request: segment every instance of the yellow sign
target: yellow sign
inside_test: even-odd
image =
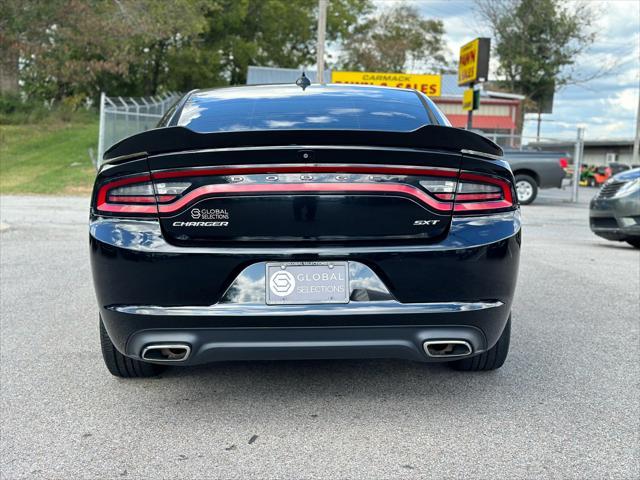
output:
[[[333,71],[331,77],[331,83],[375,85],[412,89],[417,90],[432,97],[437,97],[441,95],[441,75],[425,75],[413,74],[391,73],[369,72],[349,72]]]
[[[459,84],[465,84],[476,80],[477,76],[477,69],[479,45],[479,39],[475,39],[461,47],[459,60],[458,81]]]
[[[458,85],[464,85],[482,80],[486,80],[488,75],[489,54],[490,46],[490,39],[486,38],[477,38],[472,41],[462,46],[460,50],[458,73]]]
[[[464,111],[468,111],[473,110],[474,102],[474,90],[470,88],[464,91],[463,96],[463,101],[462,106]]]

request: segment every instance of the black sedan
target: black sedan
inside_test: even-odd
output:
[[[521,222],[512,173],[498,146],[478,134],[454,128],[428,97],[416,91],[381,87],[338,85],[281,85],[201,90],[188,93],[167,114],[157,128],[125,139],[107,151],[95,183],[90,216],[91,261],[99,308],[102,352],[109,371],[119,377],[152,376],[168,365],[188,365],[232,360],[355,358],[398,358],[424,362],[449,362],[459,370],[489,370],[499,368],[506,359],[510,340],[511,309],[519,263]]]
[[[640,248],[640,167],[616,174],[608,180],[604,184],[590,204],[590,228],[597,235],[608,240],[617,241],[625,241],[636,248]]]

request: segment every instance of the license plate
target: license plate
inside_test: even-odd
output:
[[[266,298],[267,304],[312,304],[335,303],[349,303],[349,289],[348,262],[314,262],[302,263],[284,262],[282,263],[266,263]]]

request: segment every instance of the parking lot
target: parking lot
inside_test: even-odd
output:
[[[626,244],[608,242],[593,235],[588,228],[588,199],[596,190],[582,189],[580,204],[567,204],[568,191],[543,191],[537,203],[523,208],[524,228],[520,275],[514,310],[511,352],[504,367],[496,372],[462,373],[444,367],[397,361],[328,361],[229,363],[171,370],[158,379],[119,380],[109,375],[102,361],[98,339],[96,307],[88,261],[87,197],[1,197],[0,270],[2,432],[0,470],[2,478],[419,478],[507,478],[540,477],[587,478],[637,478],[639,468],[640,394],[639,332],[640,253]]]

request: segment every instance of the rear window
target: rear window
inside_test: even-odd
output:
[[[177,124],[198,132],[206,132],[293,129],[340,129],[396,131],[410,131],[431,123],[426,108],[416,93],[410,90],[351,87],[312,86],[303,92],[299,87],[256,87],[243,92],[241,88],[232,88],[197,92],[186,102]]]

